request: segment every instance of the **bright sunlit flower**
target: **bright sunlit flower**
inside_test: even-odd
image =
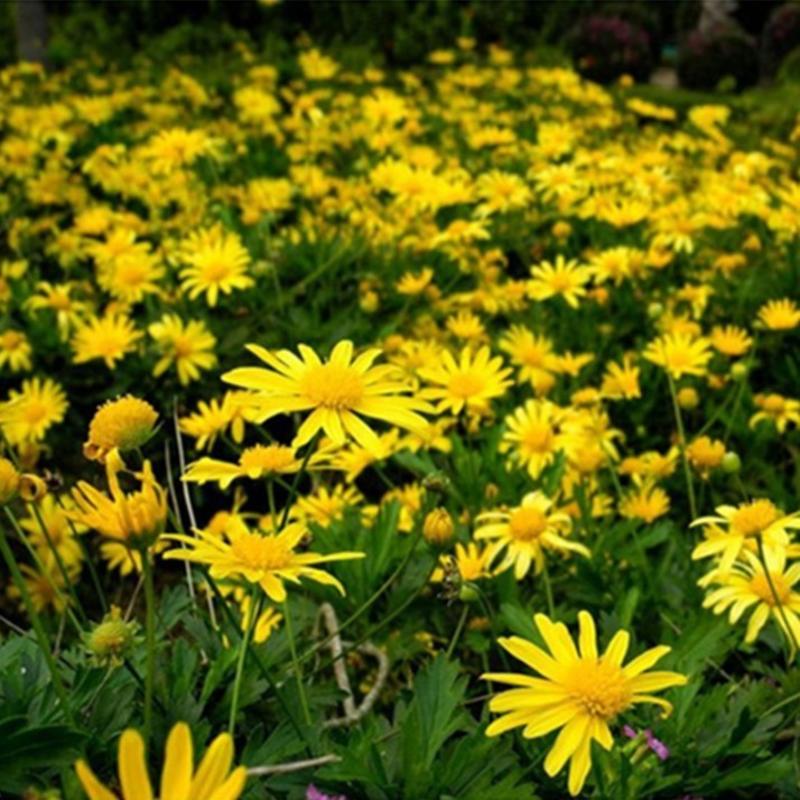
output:
[[[545,551],[565,554],[572,552],[588,557],[590,553],[585,546],[568,539],[572,524],[569,514],[553,509],[553,501],[538,491],[526,495],[518,507],[507,510],[490,511],[480,514],[476,521],[478,527],[474,533],[475,539],[488,539],[492,541],[493,557],[503,551],[503,557],[495,568],[499,572],[514,566],[515,579],[519,580],[526,576],[533,564],[536,575],[545,567]]]
[[[517,727],[523,728],[522,735],[528,739],[541,737],[557,729],[561,729],[543,765],[548,775],[556,776],[570,760],[568,790],[573,797],[579,794],[591,769],[591,745],[593,740],[608,751],[614,744],[609,724],[636,703],[652,703],[661,707],[666,715],[671,711],[671,704],[652,693],[686,684],[686,676],[673,672],[663,671],[647,672],[671,650],[666,645],[649,649],[623,666],[630,639],[628,632],[618,630],[603,653],[599,654],[594,620],[588,612],[580,611],[578,649],[564,623],[555,623],[543,614],[536,614],[533,619],[547,647],[547,651],[518,636],[498,639],[504,649],[543,677],[514,673],[487,673],[482,678],[519,687],[499,693],[490,702],[490,710],[501,714],[486,730],[487,736],[495,736]]]
[[[247,777],[246,767],[242,766],[232,769],[234,750],[233,737],[227,733],[219,735],[211,744],[195,770],[191,730],[186,723],[180,722],[173,726],[166,740],[164,762],[158,796],[159,800],[184,800],[191,798],[214,800],[236,800],[243,792]],[[119,738],[118,770],[120,793],[116,795],[102,783],[83,759],[74,764],[77,776],[90,800],[153,800],[154,796],[145,757],[145,744],[139,732],[127,728]]]
[[[697,545],[692,554],[693,560],[717,555],[720,559],[718,567],[721,573],[729,571],[735,560],[746,550],[755,551],[759,537],[765,546],[771,548],[785,548],[789,543],[789,532],[800,528],[800,511],[786,515],[769,500],[762,498],[743,503],[736,506],[720,506],[715,509],[717,515],[701,517],[691,523],[692,527],[703,525],[706,529],[706,539]]]
[[[299,345],[300,358],[289,350],[273,352],[257,345],[247,345],[250,351],[268,365],[269,369],[254,367],[237,368],[226,373],[222,378],[228,383],[254,391],[251,404],[257,422],[262,422],[276,415],[300,411],[311,411],[297,430],[293,443],[293,447],[301,447],[322,431],[335,443],[341,445],[350,437],[369,451],[380,451],[380,442],[376,434],[361,417],[375,419],[410,430],[426,426],[420,412],[430,413],[430,406],[422,400],[409,397],[410,387],[399,378],[397,368],[391,365],[372,366],[381,351],[372,348],[353,358],[353,342],[344,340],[335,345],[328,360],[323,362],[309,346]]]
[[[268,534],[249,530],[242,524],[228,526],[223,537],[200,530],[193,536],[173,534],[166,537],[180,543],[184,547],[166,551],[164,558],[181,560],[208,565],[213,578],[239,578],[259,585],[272,601],[280,604],[286,600],[285,581],[296,585],[302,577],[335,588],[344,595],[344,587],[335,577],[316,566],[323,563],[363,558],[364,552],[342,552],[325,555],[311,552],[301,553],[295,552],[295,548],[308,534],[307,528],[299,523],[289,523],[279,534]]]
[[[700,585],[716,584],[717,588],[710,592],[702,604],[718,615],[728,611],[730,624],[736,624],[746,612],[752,611],[744,638],[746,643],[753,643],[766,622],[771,618],[781,629],[794,650],[800,642],[800,594],[793,588],[800,579],[800,563],[794,563],[787,569],[786,550],[782,548],[764,549],[766,571],[759,557],[750,551],[744,551],[743,560],[735,563],[729,572],[714,570],[700,580]]]
[[[665,334],[648,345],[644,352],[644,358],[666,370],[674,379],[678,379],[685,375],[703,375],[712,354],[710,349],[708,340],[681,333]]]
[[[83,448],[86,458],[102,460],[109,451],[116,449],[123,451],[142,446],[153,434],[158,415],[154,408],[146,401],[131,395],[127,395],[107,402],[98,408],[90,422],[87,440]]]
[[[191,382],[199,379],[201,371],[209,370],[215,366],[217,360],[214,351],[217,339],[207,328],[205,323],[200,320],[183,321],[175,314],[165,314],[159,322],[153,323],[148,327],[148,333],[155,341],[162,355],[153,369],[153,374],[156,378],[175,365],[180,385],[187,385]]]
[[[180,260],[188,265],[180,271],[181,287],[192,300],[204,293],[208,304],[212,307],[216,306],[219,294],[229,294],[234,290],[242,290],[253,286],[253,279],[246,273],[250,262],[250,256],[237,235],[217,224],[210,228],[192,233],[182,245],[180,252]]]
[[[0,425],[5,436],[12,445],[41,441],[50,427],[64,419],[68,406],[66,395],[59,384],[48,378],[43,379],[36,377],[23,382],[21,389],[10,391],[8,400],[0,404]]]
[[[800,310],[795,301],[788,298],[768,301],[758,310],[758,319],[768,330],[790,330],[800,325]]]
[[[499,357],[492,358],[488,347],[483,347],[475,353],[470,347],[465,347],[461,352],[458,360],[448,351],[443,351],[439,364],[419,368],[418,372],[421,378],[431,385],[423,389],[420,396],[427,400],[435,401],[437,414],[447,413],[458,414],[465,410],[470,413],[483,414],[488,413],[492,399],[502,396],[511,384],[509,377],[511,369],[503,366],[503,360]]]
[[[82,322],[76,329],[72,339],[72,346],[74,353],[74,363],[79,364],[98,359],[102,360],[109,369],[114,369],[117,363],[135,349],[136,344],[143,335],[136,327],[130,318],[122,314],[108,313],[102,317],[94,317]]]
[[[565,261],[564,257],[560,255],[556,258],[555,264],[545,261],[531,268],[531,279],[528,285],[529,296],[535,300],[542,301],[555,296],[562,296],[569,306],[577,308],[581,297],[585,296],[587,292],[585,285],[591,279],[591,272],[585,267],[580,265],[574,260]]]

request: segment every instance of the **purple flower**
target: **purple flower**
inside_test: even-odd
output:
[[[669,758],[670,752],[667,746],[662,742],[653,736],[652,732],[647,728],[644,732],[649,748],[654,752],[661,761],[665,761]]]
[[[308,786],[306,793],[306,800],[347,800],[346,796],[342,795],[329,795],[320,791],[312,784]]]

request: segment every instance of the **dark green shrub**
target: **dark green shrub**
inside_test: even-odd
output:
[[[731,24],[709,32],[693,31],[687,36],[680,49],[678,60],[678,74],[681,84],[687,88],[703,90],[715,89],[723,81],[732,81],[736,89],[740,90],[756,83],[759,75],[758,53],[754,40],[740,29]]]
[[[606,84],[627,73],[640,81],[647,79],[653,67],[653,55],[651,47],[651,38],[645,28],[617,16],[594,14],[580,21],[569,39],[569,46],[576,67],[581,74],[590,79]]]
[[[762,33],[761,46],[761,63],[763,73],[770,76],[775,75],[784,59],[794,50],[800,46],[800,4],[794,3],[788,3],[776,9],[770,16]]]

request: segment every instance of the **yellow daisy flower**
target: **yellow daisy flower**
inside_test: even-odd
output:
[[[564,553],[574,552],[587,557],[591,554],[585,546],[567,539],[572,526],[571,519],[567,513],[553,509],[553,501],[537,490],[526,495],[519,506],[508,510],[491,511],[480,514],[476,521],[478,527],[474,534],[475,538],[492,540],[492,559],[504,550],[504,556],[496,568],[498,573],[514,566],[515,579],[520,580],[528,573],[533,563],[537,575],[545,567],[545,550]]]
[[[204,293],[209,306],[215,307],[220,293],[229,294],[235,289],[246,289],[254,285],[253,279],[247,275],[247,269],[250,263],[250,255],[236,234],[225,230],[219,223],[210,228],[195,232],[182,244],[179,257],[187,266],[180,271],[181,288],[192,300]]]
[[[588,611],[580,611],[579,616],[579,639],[577,648],[565,625],[554,622],[543,614],[535,614],[534,620],[549,652],[518,636],[498,639],[499,644],[509,653],[544,677],[536,677],[515,673],[486,673],[484,679],[520,687],[499,693],[490,702],[490,710],[503,714],[485,730],[489,737],[521,726],[525,738],[537,738],[561,728],[544,764],[547,775],[556,776],[570,760],[568,791],[574,797],[580,793],[591,767],[591,744],[593,740],[608,751],[614,745],[609,723],[636,703],[656,703],[669,714],[672,705],[652,693],[687,683],[686,676],[667,671],[645,672],[670,651],[668,646],[659,646],[648,650],[623,666],[629,643],[629,635],[625,630],[617,632],[602,655],[598,653],[595,623]]]
[[[365,554],[360,552],[343,552],[325,555],[311,552],[297,553],[294,548],[309,534],[307,528],[299,523],[290,523],[280,533],[272,534],[251,531],[241,524],[228,526],[223,537],[198,530],[195,537],[172,533],[166,537],[180,543],[184,547],[167,551],[162,557],[209,565],[212,578],[238,578],[259,585],[272,601],[280,604],[286,600],[285,582],[297,584],[302,577],[335,588],[343,595],[345,589],[336,578],[315,566],[322,563],[363,558]]]
[[[760,308],[757,315],[760,322],[769,330],[790,330],[800,325],[800,310],[794,300],[786,298],[769,301]]]
[[[300,411],[311,411],[300,426],[292,443],[293,447],[301,447],[322,431],[336,444],[343,444],[350,436],[363,447],[374,452],[379,451],[380,442],[374,431],[363,421],[362,417],[377,419],[399,427],[412,430],[424,427],[426,421],[418,412],[431,412],[430,405],[420,399],[405,396],[410,392],[410,386],[398,379],[398,369],[391,365],[372,366],[380,353],[380,349],[370,349],[353,359],[353,343],[344,339],[334,347],[328,360],[323,362],[309,346],[299,345],[300,358],[289,350],[271,352],[257,345],[247,345],[250,351],[268,365],[270,369],[251,367],[234,369],[223,375],[223,380],[230,384],[254,391],[251,404],[256,422],[262,422],[276,415]]]
[[[94,317],[80,323],[76,329],[71,343],[74,353],[73,362],[78,364],[97,359],[102,359],[109,369],[114,369],[116,362],[121,360],[135,349],[135,345],[142,336],[142,332],[138,330],[130,318],[122,314],[110,312],[101,317]]]
[[[643,354],[645,359],[665,369],[674,379],[678,379],[685,375],[703,375],[712,354],[709,347],[709,342],[705,338],[692,336],[685,333],[676,332],[671,334],[666,334],[653,341],[648,345]]]
[[[166,742],[164,761],[158,797],[162,800],[184,800],[189,797],[198,800],[236,800],[243,792],[247,777],[246,767],[242,766],[231,769],[234,751],[233,740],[229,733],[221,734],[212,742],[195,770],[191,732],[187,723],[180,722],[172,727]],[[79,760],[75,765],[77,776],[90,800],[155,800],[145,760],[145,744],[139,733],[132,729],[126,729],[119,738],[118,763],[120,794],[115,794],[100,781],[85,761]]]
[[[503,366],[502,357],[492,357],[487,345],[475,353],[468,347],[462,349],[458,362],[449,351],[443,351],[439,363],[418,369],[419,376],[428,383],[434,385],[423,389],[420,396],[427,400],[437,401],[436,412],[458,414],[464,410],[473,414],[486,414],[489,410],[491,400],[503,395],[512,382],[508,378],[512,369]]]
[[[43,379],[36,377],[23,382],[21,389],[10,391],[8,400],[0,405],[0,425],[7,440],[13,445],[41,441],[50,427],[63,420],[68,406],[66,395],[59,384],[48,378]]]
[[[696,546],[692,554],[693,560],[714,556],[720,556],[719,569],[726,573],[744,550],[754,551],[757,546],[756,538],[761,538],[766,548],[785,548],[789,543],[789,531],[800,528],[800,511],[785,515],[769,500],[762,498],[743,503],[736,506],[723,505],[716,508],[716,515],[701,517],[691,523],[692,527],[700,525],[707,526],[706,539]]]
[[[181,385],[186,385],[200,377],[200,372],[214,367],[217,360],[213,351],[216,344],[216,338],[207,328],[205,322],[198,320],[190,320],[184,323],[176,314],[165,314],[159,322],[153,323],[148,327],[148,333],[155,341],[162,355],[153,370],[153,376],[158,377],[174,365]]]

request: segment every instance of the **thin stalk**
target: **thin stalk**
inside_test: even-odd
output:
[[[104,614],[108,611],[108,604],[90,551],[84,537],[77,530],[72,520],[67,516],[66,518],[72,534],[76,541],[78,541],[84,556],[84,563],[86,563],[97,596]],[[60,495],[56,495],[56,502],[62,510],[66,512],[67,510]]]
[[[793,655],[798,651],[798,645],[793,632],[789,625],[786,613],[773,581],[772,576],[767,563],[764,549],[762,536],[758,534],[757,539],[758,553],[764,574],[772,595],[787,637],[790,643]]]
[[[149,742],[152,726],[152,713],[155,670],[155,654],[156,642],[155,619],[155,599],[153,575],[153,571],[148,550],[144,546],[141,550],[141,556],[145,590],[146,610],[146,664],[144,714],[144,722],[145,740]]]
[[[338,630],[338,635],[357,619],[385,593],[404,570],[416,550],[416,546],[422,536],[422,529],[420,526],[408,551],[398,566],[376,591],[354,612],[340,624]],[[331,634],[305,651],[300,658],[300,663],[304,662],[329,643],[336,636]]]
[[[5,531],[0,528],[0,550],[22,599],[47,666],[52,678],[55,691],[66,718],[70,724],[74,724],[74,718],[69,705],[67,692],[57,667],[46,631],[36,610],[12,550],[8,543]]]
[[[63,560],[49,532],[39,509],[35,503],[31,502],[27,504],[32,512],[52,554],[53,554],[57,567],[64,581],[64,584],[75,603],[77,609],[84,621],[87,621],[87,616],[78,597],[73,584],[74,583],[67,571]],[[22,527],[17,524],[15,527],[20,532]],[[7,512],[13,516],[13,513],[9,508]]]
[[[291,508],[298,491],[300,481],[305,472],[311,456],[313,454],[319,434],[316,434],[308,444],[302,463],[291,485],[291,490],[285,506],[283,514],[277,532],[281,532],[286,525]]]
[[[236,716],[238,709],[244,664],[249,645],[261,608],[262,598],[258,591],[258,585],[254,583],[252,592],[248,618],[244,634],[240,642],[234,682],[228,730],[232,737],[234,732]]]
[[[551,619],[555,617],[555,609],[551,584],[546,560],[545,558],[542,574],[548,610]]]
[[[467,604],[464,604],[457,626],[445,654],[447,659],[450,659],[463,630],[469,613],[469,608]]]
[[[300,700],[305,722],[310,728],[311,724],[311,719],[302,676],[301,666],[298,658],[291,617],[288,598],[284,603],[284,617],[292,658]]]
[[[674,381],[670,373],[667,370],[668,383],[678,430],[679,440],[679,449],[681,454],[692,520],[696,519],[698,515],[691,472],[686,449],[687,440],[680,407],[677,399],[677,395]]]
[[[79,635],[83,634],[83,628],[79,620],[72,611],[70,607],[69,599],[54,582],[50,579],[47,569],[41,559],[36,549],[30,542],[24,532],[19,525],[12,511],[6,506],[5,512],[20,541],[31,557],[36,567],[42,575],[47,577],[49,583],[59,600],[64,603],[67,615]]]

